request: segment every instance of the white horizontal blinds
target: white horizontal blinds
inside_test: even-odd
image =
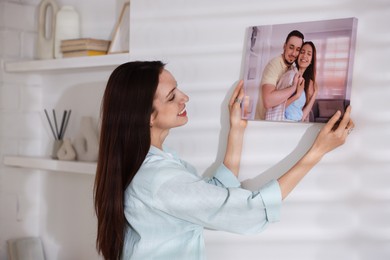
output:
[[[318,98],[323,99],[345,98],[346,94],[346,88],[349,56],[350,46],[351,44],[350,31],[328,34],[326,33],[313,35],[314,37],[313,41],[317,50],[317,76],[316,80],[319,88]]]

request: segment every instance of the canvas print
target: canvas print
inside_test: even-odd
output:
[[[356,41],[357,19],[353,18],[338,19],[284,24],[251,26],[246,30],[245,47],[243,61],[243,71],[245,95],[243,114],[243,118],[250,120],[284,121],[291,122],[317,122],[326,123],[338,109],[343,113],[345,109],[350,103],[350,99],[352,80],[352,74]]]

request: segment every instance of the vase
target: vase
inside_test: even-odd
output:
[[[65,5],[57,12],[56,19],[55,33],[54,48],[54,58],[62,58],[61,45],[61,41],[63,40],[80,38],[80,21],[78,13],[73,6]]]
[[[52,149],[52,153],[51,155],[52,159],[58,159],[57,152],[58,154],[58,151],[61,147],[63,143],[63,140],[59,139],[61,140],[54,140],[53,146]]]
[[[91,117],[85,116],[81,118],[80,129],[78,136],[75,139],[73,144],[76,151],[77,156],[77,160],[82,161],[86,161],[93,162],[97,161],[98,155],[98,147],[99,149],[97,129],[96,130],[93,124],[93,118]]]
[[[38,25],[38,29],[37,52],[37,59],[54,59],[54,45],[56,16],[58,9],[58,5],[55,0],[42,0],[39,5],[38,12],[39,12]]]
[[[67,139],[64,139],[62,144],[60,148],[58,149],[57,154],[58,160],[71,161],[72,161],[76,159],[76,153],[71,143],[71,141],[69,138],[65,138]]]

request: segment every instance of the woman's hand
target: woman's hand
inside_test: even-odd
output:
[[[321,157],[330,151],[345,143],[346,139],[351,131],[353,130],[354,124],[351,118],[350,119],[351,108],[352,107],[348,106],[341,121],[339,121],[341,115],[341,111],[337,111],[328,122],[321,130],[318,135],[310,151],[311,152],[320,157]]]
[[[298,88],[302,83],[303,78],[301,74],[302,73],[296,72],[298,73],[295,73],[292,84],[291,83],[291,87],[294,89],[294,93],[296,90],[298,93]]]
[[[244,97],[244,95],[243,80],[240,80],[233,93],[230,99],[229,106],[230,121],[230,125],[231,129],[245,130],[245,129],[247,125],[247,120],[243,119],[242,118],[242,109],[248,109],[249,105],[249,101],[248,97]]]

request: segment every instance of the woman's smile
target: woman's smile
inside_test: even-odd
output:
[[[184,117],[188,115],[187,114],[186,107],[184,107],[182,111],[179,112],[178,116]]]

